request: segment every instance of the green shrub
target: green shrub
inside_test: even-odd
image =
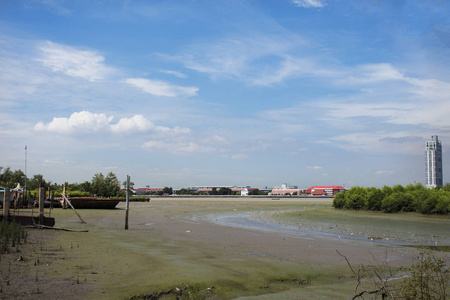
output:
[[[353,187],[346,193],[346,197],[345,208],[350,209],[354,209],[358,210],[361,209],[365,209],[367,206],[367,192],[365,188],[359,187]]]
[[[438,202],[438,200],[439,196],[435,193],[433,193],[421,202],[418,205],[418,212],[422,213],[423,214],[432,214],[435,209]]]
[[[393,192],[393,193],[383,199],[381,204],[381,208],[383,212],[389,213],[393,213],[402,211],[403,207],[404,206],[406,202],[406,198],[404,193],[402,192]]]
[[[447,192],[446,195],[444,195],[440,197],[439,198],[435,208],[435,213],[445,215],[450,213],[450,194],[449,196]]]
[[[344,208],[346,201],[346,191],[341,191],[334,196],[333,200],[333,204],[332,204],[334,208],[340,209]]]
[[[418,212],[424,214],[450,214],[450,191],[443,188],[427,189],[421,183],[414,185],[410,184],[405,187],[398,185],[391,187],[385,186],[381,189],[373,187],[367,188],[358,187],[353,187],[344,193],[338,193],[333,200],[333,207],[340,208],[360,210],[361,209],[377,211],[382,211],[387,213],[404,212]]]
[[[448,295],[449,271],[444,259],[436,257],[432,251],[420,253],[416,263],[409,268],[409,275],[402,283],[399,289],[400,291],[401,299],[411,300],[418,299],[446,299]]]
[[[368,189],[367,202],[367,208],[368,210],[379,211],[381,210],[381,204],[384,197],[382,190],[374,187],[372,187]]]

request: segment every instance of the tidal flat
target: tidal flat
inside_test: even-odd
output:
[[[450,216],[425,216],[409,214],[388,214],[333,210],[330,199],[318,201],[253,200],[245,201],[240,198],[226,199],[186,199],[163,198],[147,202],[130,202],[129,229],[125,230],[125,203],[120,203],[115,210],[77,210],[87,224],[82,224],[73,210],[53,209],[52,215],[56,220],[56,226],[74,230],[88,230],[88,232],[52,232],[44,247],[50,255],[41,254],[41,260],[49,258],[50,263],[40,269],[40,276],[49,281],[61,278],[72,279],[71,284],[79,292],[72,292],[72,298],[87,299],[153,299],[157,297],[164,299],[298,299],[351,299],[356,282],[345,260],[336,251],[346,256],[352,265],[375,265],[387,261],[393,268],[409,266],[421,249],[409,246],[418,244],[449,246]],[[439,252],[448,261],[448,252]],[[29,276],[34,276],[34,271],[30,269]]]

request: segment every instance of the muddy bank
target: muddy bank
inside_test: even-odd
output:
[[[47,244],[56,258],[47,268],[46,278],[49,282],[63,278],[71,278],[75,288],[85,289],[73,295],[86,299],[124,299],[141,295],[164,294],[171,299],[176,297],[177,288],[187,295],[193,292],[183,284],[206,293],[214,286],[213,293],[207,297],[222,299],[232,299],[242,297],[268,297],[272,299],[298,299],[300,295],[306,299],[331,296],[335,299],[348,299],[354,289],[354,283],[345,261],[337,255],[336,250],[348,256],[354,264],[375,264],[374,260],[387,261],[394,266],[408,265],[417,253],[416,249],[394,245],[382,245],[347,239],[316,235],[307,233],[295,234],[280,230],[279,226],[289,230],[291,225],[277,219],[272,223],[260,220],[253,216],[306,209],[319,210],[329,207],[331,202],[314,203],[297,201],[169,201],[164,200],[130,204],[129,230],[124,230],[125,204],[120,202],[116,210],[78,210],[87,224],[82,224],[73,211],[59,209],[52,212],[57,226],[89,232],[57,232]],[[252,216],[246,219],[244,226],[230,226],[229,217]],[[56,251],[61,245],[64,250],[64,256]],[[259,222],[269,224],[269,229]],[[269,221],[275,217],[267,215]]]

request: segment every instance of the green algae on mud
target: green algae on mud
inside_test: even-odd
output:
[[[206,298],[227,299],[268,295],[272,298],[286,299],[317,294],[317,287],[322,294],[333,293],[336,299],[347,299],[352,292],[353,280],[347,267],[330,247],[328,252],[333,256],[325,258],[315,255],[330,246],[322,242],[286,238],[277,234],[267,234],[194,221],[187,216],[194,214],[202,214],[236,212],[278,211],[280,215],[286,212],[313,209],[318,211],[330,207],[331,203],[257,202],[206,202],[162,200],[157,202],[131,204],[129,230],[124,230],[124,207],[113,210],[78,210],[87,223],[82,225],[72,210],[56,210],[52,212],[59,227],[90,230],[86,233],[70,232],[59,232],[53,241],[55,247],[61,246],[68,250],[64,260],[60,260],[52,266],[57,269],[55,273],[64,276],[74,276],[95,286],[85,299],[128,299],[134,296],[144,298],[154,293],[170,299],[180,297],[179,292]]]

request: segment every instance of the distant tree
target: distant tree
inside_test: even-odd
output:
[[[173,190],[172,187],[164,187],[162,191],[162,194],[167,194],[171,195],[173,194]]]
[[[448,183],[446,183],[441,187],[440,188],[448,192],[450,192],[450,183],[446,182]]]
[[[127,181],[123,181],[122,185],[124,189],[126,189],[127,183]],[[130,188],[133,189],[135,184],[133,184],[135,183],[130,181]]]
[[[211,190],[210,195],[217,195],[218,193],[216,188],[212,188],[212,192]]]
[[[122,186],[123,186],[123,190],[124,191],[120,192],[121,196],[126,196],[127,181],[123,181]],[[132,195],[134,191],[133,192],[134,186],[134,182],[132,182],[130,181],[129,195]]]
[[[109,172],[105,178],[105,182],[107,193],[106,197],[108,197],[117,196],[120,190],[120,182],[115,174],[111,172]]]
[[[91,189],[92,193],[98,196],[105,197],[110,197],[117,196],[120,190],[120,183],[115,174],[111,172],[109,172],[106,177],[102,173],[98,173],[93,176],[91,183]]]
[[[79,185],[80,190],[83,192],[87,192],[92,193],[92,191],[91,182],[87,181],[84,182]]]
[[[232,191],[230,188],[227,188],[223,187],[219,189],[218,194],[221,195],[231,195]]]
[[[104,196],[107,192],[107,191],[105,183],[105,178],[103,174],[102,173],[98,173],[94,175],[91,182],[92,193],[95,195],[100,196]]]
[[[2,166],[2,171],[0,174],[0,186],[2,186],[6,188],[14,188],[18,183],[22,186],[26,185],[25,184],[25,175],[23,171],[21,170],[12,171],[10,167],[3,168]]]
[[[251,195],[260,195],[260,190],[258,189],[254,189],[251,193]]]
[[[405,191],[405,187],[401,186],[403,185],[398,184],[392,187],[393,191],[394,192],[403,192]]]
[[[184,188],[179,190],[175,193],[178,195],[191,195],[196,194],[192,191]]]
[[[39,188],[39,187],[48,188],[49,184],[49,183],[46,182],[42,174],[36,174],[38,175],[34,175],[31,179],[27,181],[27,189],[29,190],[33,190]]]

